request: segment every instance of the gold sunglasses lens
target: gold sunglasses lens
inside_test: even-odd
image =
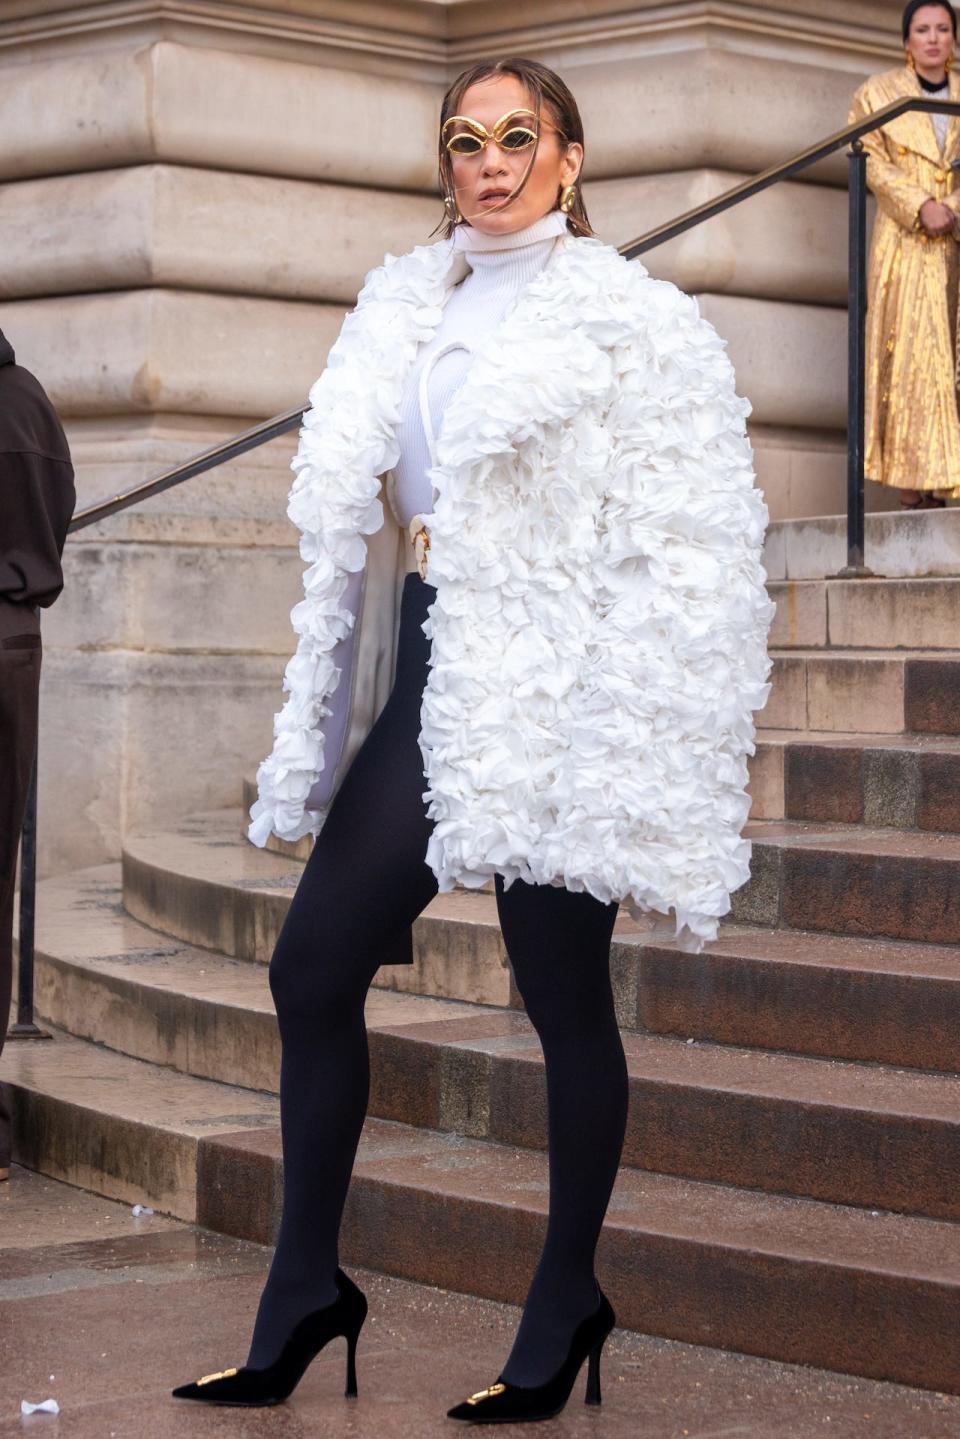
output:
[[[535,132],[523,127],[513,127],[497,140],[503,149],[516,151],[527,148],[536,142],[537,136]]]
[[[483,143],[478,136],[470,132],[464,131],[453,134],[447,141],[446,146],[447,150],[453,153],[465,155],[473,155],[479,153],[483,148]]]

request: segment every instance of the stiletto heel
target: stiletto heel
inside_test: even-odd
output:
[[[600,1368],[600,1359],[604,1340],[589,1354],[588,1373],[585,1401],[588,1405],[601,1405]]]
[[[354,1396],[357,1392],[355,1356],[358,1337],[367,1313],[367,1302],[363,1292],[338,1268],[336,1276],[338,1296],[334,1302],[305,1316],[296,1326],[274,1362],[265,1368],[233,1368],[209,1375],[174,1390],[173,1397],[226,1406],[267,1406],[281,1403],[291,1394],[311,1362],[330,1340],[341,1335],[346,1336],[348,1347],[346,1394]]]
[[[488,1389],[480,1391],[448,1411],[448,1417],[475,1423],[492,1422],[507,1423],[549,1419],[559,1413],[566,1403],[585,1359],[589,1359],[586,1395],[586,1404],[601,1403],[599,1371],[600,1356],[603,1346],[616,1321],[613,1309],[598,1285],[599,1302],[597,1310],[580,1323],[574,1333],[567,1356],[559,1370],[545,1384],[529,1387],[510,1384],[500,1378]]]
[[[359,1327],[353,1334],[347,1335],[348,1352],[347,1357],[347,1373],[345,1393],[345,1397],[356,1397],[358,1392],[355,1360],[356,1356],[356,1349],[359,1332]]]

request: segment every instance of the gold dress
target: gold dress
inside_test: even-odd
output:
[[[878,483],[910,489],[960,494],[960,421],[957,402],[956,347],[960,221],[960,192],[954,191],[960,173],[949,168],[960,155],[960,121],[951,116],[942,153],[931,115],[911,111],[862,138],[867,155],[867,181],[878,202],[869,263],[866,350],[866,476]],[[903,97],[923,94],[915,74],[905,66],[869,78],[855,95],[849,117],[850,124]],[[930,238],[920,225],[919,208],[930,197],[947,205],[958,216],[953,234]],[[960,100],[960,76],[950,73],[949,99]]]

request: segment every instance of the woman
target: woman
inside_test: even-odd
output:
[[[866,178],[878,201],[868,281],[865,473],[872,481],[901,488],[900,506],[909,509],[943,507],[945,494],[960,495],[960,421],[957,408],[956,345],[960,203],[955,165],[960,163],[960,122],[954,117],[910,111],[862,138],[868,157]],[[852,123],[907,95],[960,100],[960,80],[950,72],[958,28],[954,7],[945,0],[913,0],[904,11],[902,29],[907,64],[871,78],[856,92],[849,118]]]
[[[281,1097],[286,1194],[280,1231],[246,1367],[175,1392],[211,1402],[268,1403],[286,1397],[315,1353],[335,1334],[348,1337],[348,1392],[355,1392],[353,1356],[366,1302],[337,1265],[337,1231],[368,1098],[364,995],[379,964],[410,958],[410,925],[438,890],[495,880],[498,912],[518,987],[544,1049],[548,1097],[550,1196],[547,1235],[512,1350],[496,1382],[449,1412],[476,1422],[543,1418],[559,1410],[589,1356],[588,1401],[599,1402],[599,1355],[615,1317],[593,1274],[594,1251],[620,1158],[627,1107],[627,1075],[609,981],[609,943],[620,898],[643,910],[676,911],[676,927],[703,943],[748,873],[746,757],[752,750],[752,711],[766,701],[768,602],[759,557],[767,511],[753,481],[745,415],[722,344],[691,301],[592,237],[579,185],[584,135],[574,98],[556,74],[530,61],[480,65],[462,74],[444,98],[439,142],[447,237],[373,271],[313,393],[301,436],[289,512],[303,532],[306,598],[292,613],[300,638],[249,833],[255,842],[318,833],[269,971],[283,1040]],[[395,679],[388,702],[347,769],[393,645],[389,597],[399,546],[403,578]],[[382,477],[402,528],[384,524]]]

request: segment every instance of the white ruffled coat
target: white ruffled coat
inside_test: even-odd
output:
[[[427,857],[441,888],[482,885],[493,873],[625,901],[636,911],[675,912],[676,933],[697,947],[710,938],[749,871],[747,757],[754,752],[753,716],[769,695],[766,637],[772,611],[760,557],[767,513],[754,478],[742,400],[723,344],[692,299],[595,239],[565,237],[495,334],[479,347],[465,384],[446,410],[437,445],[429,577],[437,592],[426,628],[433,650],[420,721],[427,804],[434,827]],[[366,538],[383,525],[380,477],[396,463],[398,404],[419,346],[435,333],[449,288],[459,277],[451,242],[440,242],[387,261],[371,273],[309,397],[287,513],[302,532],[305,597],[291,613],[300,644],[285,673],[286,705],[276,717],[274,751],[260,767],[249,838],[262,846],[271,832],[289,840],[317,831],[323,818],[304,804],[323,765],[321,722],[340,676],[330,654],[353,620],[340,603],[349,573],[365,566]]]

